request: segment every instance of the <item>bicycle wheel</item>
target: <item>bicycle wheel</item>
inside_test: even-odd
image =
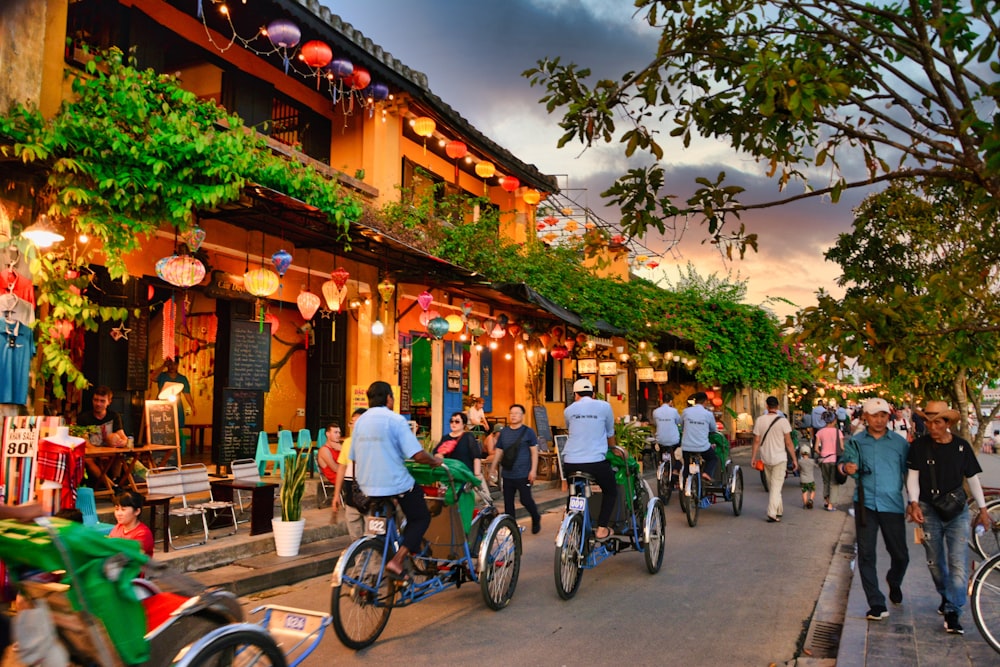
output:
[[[1000,553],[991,557],[980,566],[973,576],[970,598],[970,602],[973,617],[978,628],[983,637],[995,651],[1000,652]]]
[[[644,545],[644,556],[647,569],[650,574],[656,574],[661,568],[665,550],[665,514],[664,507],[661,501],[656,499],[650,504],[645,523],[649,526],[648,535]]]
[[[1000,553],[1000,518],[1000,499],[987,502],[986,507],[988,514],[993,522],[993,526],[991,530],[987,530],[983,535],[977,535],[974,529],[970,537],[974,550],[984,559]],[[976,516],[971,514],[970,520]]]
[[[686,506],[685,511],[688,524],[691,528],[697,525],[701,502],[701,494],[702,482],[700,468],[688,476],[688,484],[690,493],[686,496]]]
[[[563,536],[562,543],[556,546],[554,561],[554,571],[556,588],[560,598],[567,600],[573,597],[578,590],[582,577],[583,555],[581,551],[581,546],[583,538],[583,516],[578,513],[572,513],[565,518],[560,531]]]
[[[383,553],[384,541],[380,538],[368,538],[352,546],[340,557],[346,559],[340,580],[332,589],[331,612],[333,626],[338,637],[345,646],[357,650],[364,648],[372,644],[385,628],[391,611],[395,586],[384,571]]]
[[[233,667],[237,666],[270,667],[286,667],[287,663],[283,654],[267,631],[257,625],[241,624],[237,626],[226,626],[222,631],[206,637],[205,641],[196,643],[178,664],[187,667]]]
[[[668,505],[672,494],[674,477],[673,472],[672,460],[668,460],[661,462],[657,471],[657,493],[664,505]]]
[[[520,531],[514,519],[507,515],[494,520],[488,529],[485,539],[479,553],[479,580],[484,601],[492,610],[499,610],[508,605],[514,593],[518,579],[522,550]]]
[[[735,516],[739,516],[742,512],[743,498],[743,474],[742,469],[735,469],[735,481],[732,492],[732,498],[733,512]]]

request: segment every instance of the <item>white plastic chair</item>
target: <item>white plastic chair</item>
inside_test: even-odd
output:
[[[182,473],[175,465],[166,467],[152,468],[147,471],[146,481],[150,494],[159,494],[172,496],[181,500],[181,507],[171,507],[165,520],[168,525],[168,540],[171,548],[179,550],[207,544],[209,537],[206,510],[200,507],[189,506],[186,496]],[[181,546],[175,545],[170,527],[170,516],[183,517],[187,525],[192,517],[199,516],[203,524],[203,541]]]

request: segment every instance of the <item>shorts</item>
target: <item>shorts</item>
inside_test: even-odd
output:
[[[815,492],[815,482],[808,482],[806,483],[801,483],[800,486],[802,492]]]

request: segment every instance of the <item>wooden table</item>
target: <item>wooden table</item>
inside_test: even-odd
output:
[[[86,447],[85,459],[92,462],[97,468],[99,475],[99,483],[106,487],[106,491],[97,491],[101,493],[114,493],[116,482],[109,477],[109,472],[114,468],[116,463],[121,465],[123,481],[133,490],[139,491],[132,472],[136,459],[148,467],[157,467],[169,452],[173,452],[177,449],[171,445],[159,445],[153,444],[134,449],[87,445]],[[164,455],[158,459],[156,455]]]
[[[165,553],[169,551],[169,522],[170,518],[169,507],[174,496],[161,494],[149,494],[145,496],[144,503],[150,508],[150,517],[149,526],[155,542],[157,507],[163,507],[163,527],[162,531],[163,549]]]
[[[251,491],[251,510],[250,535],[264,534],[272,532],[272,524],[274,505],[274,492],[279,484],[272,482],[256,482],[232,480],[211,480],[213,499],[221,501],[233,502],[235,489]],[[220,514],[219,519],[226,518],[226,515]]]

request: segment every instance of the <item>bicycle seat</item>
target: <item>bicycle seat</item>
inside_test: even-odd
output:
[[[597,482],[596,478],[592,474],[580,471],[575,471],[568,474],[567,479],[568,481],[581,480],[593,483]]]

